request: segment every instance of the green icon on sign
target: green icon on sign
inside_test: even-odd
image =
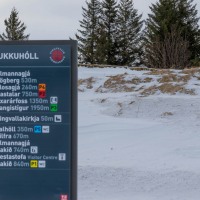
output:
[[[50,111],[54,112],[58,111],[58,105],[56,104],[51,104],[50,107]]]

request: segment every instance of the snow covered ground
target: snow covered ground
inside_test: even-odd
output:
[[[200,196],[200,81],[200,69],[177,71],[179,70],[159,70],[151,71],[145,70],[139,71],[122,68],[90,68],[80,67],[79,72],[79,173],[78,199],[83,200],[191,200],[199,200]]]

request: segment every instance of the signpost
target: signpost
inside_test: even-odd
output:
[[[77,65],[77,45],[75,41],[18,41],[14,42],[0,42],[0,199],[5,200],[76,200],[77,198],[77,132],[77,79],[76,75]]]

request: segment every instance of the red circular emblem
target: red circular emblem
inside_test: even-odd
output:
[[[60,50],[54,50],[52,53],[52,59],[56,62],[60,62],[63,58],[63,52]]]
[[[65,59],[64,52],[63,50],[59,48],[56,48],[54,49],[50,52],[51,56],[50,58],[52,62],[56,63],[60,63]]]

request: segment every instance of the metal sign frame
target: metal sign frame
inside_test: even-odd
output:
[[[33,40],[31,41],[0,41],[0,47],[3,45],[9,46],[12,45],[28,45],[26,46],[35,45],[42,45],[40,46],[47,45],[67,45],[71,47],[71,117],[71,167],[71,181],[70,179],[71,185],[71,190],[70,199],[67,200],[77,200],[77,42],[73,40]],[[28,200],[30,198],[24,197],[24,199]],[[13,196],[13,200],[15,199]],[[1,64],[0,67],[1,69]]]

